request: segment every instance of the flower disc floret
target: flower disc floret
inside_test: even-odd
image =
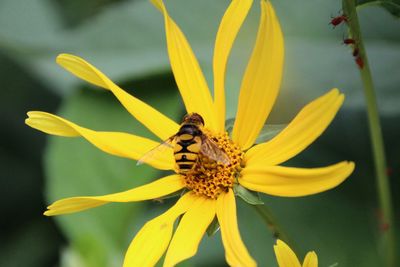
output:
[[[205,155],[199,154],[199,159],[192,171],[185,175],[183,177],[185,187],[192,191],[197,195],[205,196],[212,199],[217,199],[222,192],[227,192],[231,188],[232,188],[235,182],[235,178],[239,174],[243,157],[243,153],[239,147],[231,140],[226,132],[222,134],[213,134],[209,131],[205,129],[204,133],[215,142],[222,151],[229,157],[230,163],[229,165],[225,165],[219,162],[214,161]]]

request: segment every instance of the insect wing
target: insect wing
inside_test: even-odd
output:
[[[230,160],[226,153],[218,147],[218,145],[212,140],[206,137],[204,137],[202,141],[201,149],[200,152],[211,159],[216,161],[225,165],[229,165],[230,164]]]
[[[137,162],[137,165],[141,165],[141,164],[150,162],[153,158],[157,157],[157,155],[164,153],[168,153],[171,148],[173,148],[173,142],[175,138],[175,135],[174,135],[159,145],[158,145],[144,154]]]

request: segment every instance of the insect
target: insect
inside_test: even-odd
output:
[[[353,46],[355,44],[355,40],[350,38],[345,38],[347,39],[343,39],[343,44],[348,45],[352,44]]]
[[[342,23],[342,22],[346,22],[347,24],[348,20],[347,16],[342,14],[342,15],[334,17],[332,17],[330,23],[328,24],[332,24],[333,27],[335,27]]]
[[[201,159],[199,153],[215,161],[227,165],[231,164],[229,158],[223,150],[219,148],[215,141],[203,133],[204,122],[203,118],[197,113],[191,113],[184,116],[179,131],[175,134],[140,158],[137,164],[141,164],[156,156],[159,153],[167,153],[169,148],[173,148],[174,156],[178,173],[184,175],[189,173]]]
[[[353,57],[357,58],[359,55],[359,48],[358,47],[354,47],[353,52],[352,53]]]
[[[364,63],[363,59],[359,56],[358,55],[355,59],[356,64],[357,64],[360,69],[363,69],[364,65]]]

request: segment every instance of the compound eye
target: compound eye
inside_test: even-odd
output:
[[[205,125],[204,120],[199,114],[199,117],[202,124],[203,125]]]
[[[202,123],[200,124],[204,125],[204,120],[201,115],[197,113],[193,113],[192,116],[194,121],[198,122],[196,123]]]
[[[190,114],[186,114],[186,116],[185,114],[182,120],[182,122],[183,122],[187,121],[190,116]]]

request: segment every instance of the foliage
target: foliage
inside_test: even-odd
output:
[[[394,16],[398,18],[399,16],[400,18],[400,1],[398,0],[358,0],[357,3],[358,6],[364,6],[375,5],[380,6],[387,10],[389,12]]]
[[[99,5],[97,12],[88,11],[74,18],[69,15],[77,9],[68,1],[24,0],[3,0],[0,5],[0,28],[0,51],[2,55],[0,74],[1,84],[7,84],[1,95],[1,121],[19,134],[14,136],[2,130],[1,159],[13,172],[1,169],[2,181],[14,182],[11,192],[2,192],[3,203],[18,203],[12,207],[27,204],[35,212],[26,223],[30,225],[22,231],[20,223],[6,238],[14,242],[0,246],[0,266],[27,266],[26,259],[38,259],[38,266],[53,266],[46,257],[54,262],[58,252],[50,248],[62,246],[61,238],[47,225],[51,219],[41,217],[41,208],[34,205],[40,201],[41,177],[39,148],[35,144],[43,145],[42,133],[33,134],[31,129],[13,126],[23,122],[22,113],[31,109],[54,111],[58,99],[62,99],[62,107],[57,113],[84,126],[100,130],[119,130],[151,136],[148,132],[139,126],[107,92],[81,86],[82,82],[66,73],[54,64],[56,54],[63,52],[75,53],[87,59],[133,93],[179,121],[183,108],[170,74],[161,17],[147,1],[89,1]],[[302,252],[316,249],[323,267],[338,262],[340,266],[381,266],[377,260],[381,247],[375,242],[381,231],[375,196],[372,162],[370,154],[363,100],[358,73],[350,52],[340,44],[344,29],[332,31],[328,24],[330,16],[340,9],[340,1],[311,1],[295,3],[291,1],[274,1],[285,34],[286,60],[283,88],[268,123],[285,124],[307,102],[336,86],[346,93],[345,106],[325,134],[303,154],[286,165],[310,167],[323,165],[346,159],[353,160],[357,163],[356,171],[341,187],[313,197],[288,199],[263,196],[261,200],[269,206]],[[45,156],[47,202],[67,196],[110,193],[130,188],[163,175],[143,166],[136,167],[134,162],[105,155],[82,140],[53,137],[49,140]],[[164,205],[153,203],[115,204],[79,214],[59,217],[57,222],[68,243],[68,248],[64,250],[63,266],[73,266],[75,257],[86,267],[118,266],[131,239],[146,220],[153,217],[174,200],[167,199]],[[378,96],[392,177],[398,176],[399,126],[400,76],[393,73],[400,68],[400,59],[398,21],[378,8],[367,8],[360,11],[368,51],[378,92]],[[172,14],[187,35],[211,84],[211,63],[213,43],[218,23],[229,1],[196,1],[168,0],[167,4]],[[258,6],[254,6],[234,48],[227,75],[228,118],[235,117],[236,103],[242,75],[258,23]],[[238,210],[241,234],[250,252],[262,266],[271,266],[274,257],[272,250],[273,238],[255,212],[239,201]],[[188,266],[225,266],[219,233],[203,240],[199,253],[184,265]],[[398,17],[398,1],[359,1],[360,5],[380,4]],[[2,257],[17,248],[27,253],[27,257]],[[30,248],[39,235],[43,244],[40,252]],[[7,218],[16,222],[25,219],[17,215],[14,220],[9,209]],[[8,140],[21,145],[11,147]],[[393,186],[398,194],[399,182]],[[32,198],[30,190],[36,192]]]

